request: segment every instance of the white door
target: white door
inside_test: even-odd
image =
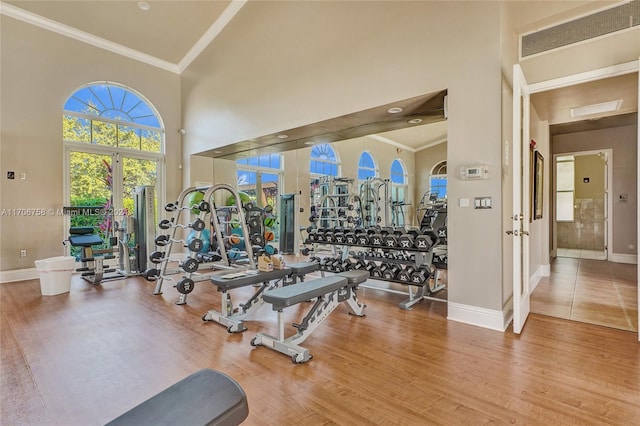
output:
[[[530,164],[532,152],[529,147],[530,103],[530,96],[526,80],[520,66],[516,64],[513,69],[513,200],[512,229],[507,232],[513,236],[513,330],[517,335],[521,332],[530,310],[529,265],[529,248],[530,192]]]

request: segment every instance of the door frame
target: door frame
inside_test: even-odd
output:
[[[638,106],[637,110],[638,114],[638,142],[640,142],[640,58],[637,60],[585,72],[558,78],[527,85],[530,94],[542,92],[603,79],[614,77],[631,73],[638,73],[638,78],[639,82],[638,89]],[[637,158],[637,190],[636,194],[637,206],[637,230],[640,230],[640,149],[638,149]],[[640,246],[640,232],[637,232],[636,249]],[[640,267],[637,274],[636,280],[640,282]],[[640,286],[638,286],[638,301],[640,304]],[[640,329],[637,336],[640,342]],[[638,318],[640,324],[640,311],[639,309]]]
[[[552,185],[553,193],[553,210],[551,213],[553,220],[553,246],[552,253],[557,251],[557,229],[556,210],[557,204],[556,193],[556,184],[557,180],[555,171],[557,162],[557,157],[568,156],[581,156],[596,155],[604,153],[606,157],[604,169],[605,176],[605,206],[606,210],[605,231],[605,240],[607,261],[611,261],[612,233],[612,215],[613,203],[611,194],[613,187],[613,168],[611,167],[613,160],[613,149],[609,148],[605,149],[569,152],[557,154],[552,154],[553,162],[552,167],[553,173]]]

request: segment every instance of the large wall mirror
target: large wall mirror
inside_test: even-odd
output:
[[[299,230],[310,225],[333,227],[337,225],[326,212],[341,207],[339,213],[365,227],[373,225],[419,227],[425,204],[437,200],[446,202],[446,161],[447,145],[446,90],[381,106],[365,111],[231,145],[199,154],[213,158],[214,182],[232,184],[257,206],[273,210],[275,220],[272,229],[276,237],[272,243],[283,252],[296,252],[305,233]],[[282,240],[283,225],[296,235],[293,243]]]

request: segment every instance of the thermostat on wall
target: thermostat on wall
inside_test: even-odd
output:
[[[488,167],[485,165],[474,165],[472,166],[462,166],[460,169],[460,175],[461,179],[469,180],[488,179]]]

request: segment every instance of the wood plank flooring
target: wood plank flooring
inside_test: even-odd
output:
[[[425,300],[407,312],[396,307],[405,297],[370,289],[360,289],[359,298],[367,305],[365,318],[349,316],[345,307],[339,306],[303,344],[315,357],[304,365],[293,365],[288,357],[263,347],[254,348],[248,343],[257,332],[276,333],[276,315],[265,305],[243,334],[229,334],[223,326],[200,319],[211,308],[219,309],[220,297],[213,286],[200,282],[184,306],[174,305],[177,293],[167,284],[162,296],[152,296],[154,285],[139,278],[107,282],[93,287],[74,275],[70,294],[41,297],[38,280],[0,285],[1,327],[1,425],[101,425],[204,366],[221,371],[236,379],[248,395],[250,414],[244,425],[470,425],[488,423],[546,425],[640,425],[640,346],[635,333],[531,314],[521,336],[514,335],[510,329],[503,333],[446,320],[446,303]],[[284,311],[289,321],[298,321],[307,304]],[[252,287],[233,291],[234,301],[238,304],[253,291]]]
[[[541,279],[531,296],[531,312],[572,320],[637,332],[638,328],[638,301],[637,266],[591,259],[558,257],[551,262],[551,275]]]

